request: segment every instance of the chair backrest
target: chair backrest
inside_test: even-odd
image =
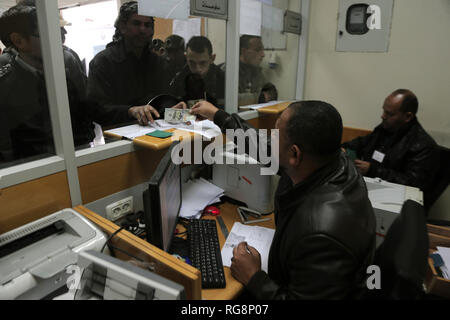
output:
[[[424,200],[426,213],[430,210],[432,206],[446,189],[450,182],[450,149],[442,146],[438,146],[439,156],[439,165],[437,170],[430,190],[425,193],[425,198]]]
[[[423,206],[416,202],[408,199],[404,204],[400,214],[392,224],[386,235],[385,239],[381,246],[377,249],[375,256],[375,264],[379,266],[381,271],[381,290],[375,293],[374,297],[382,299],[415,299],[420,297],[423,292],[422,285],[425,278],[428,255],[428,237],[426,225],[426,219]]]

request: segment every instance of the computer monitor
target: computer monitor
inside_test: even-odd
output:
[[[161,160],[155,172],[149,182],[149,186],[148,190],[144,192],[143,196],[144,210],[144,218],[146,229],[147,241],[165,251],[168,252],[177,222],[178,216],[181,206],[182,199],[181,174],[181,165],[174,164],[171,158],[172,151],[179,142],[174,142]]]

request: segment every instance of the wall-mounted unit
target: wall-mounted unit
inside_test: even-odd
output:
[[[338,23],[336,47],[336,51],[345,52],[387,52],[389,47],[389,43],[391,26],[394,0],[340,0],[339,4]]]
[[[227,20],[228,16],[228,0],[190,0],[190,11],[191,15],[196,16],[201,16],[219,19]]]

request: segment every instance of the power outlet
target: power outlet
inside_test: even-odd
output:
[[[112,220],[110,221],[114,222],[127,215],[133,212],[133,196],[131,196],[106,206],[106,213],[107,219]]]

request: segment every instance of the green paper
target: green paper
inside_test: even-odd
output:
[[[148,133],[147,136],[149,136],[164,139],[173,136],[173,133],[161,131],[158,130],[151,133]]]

